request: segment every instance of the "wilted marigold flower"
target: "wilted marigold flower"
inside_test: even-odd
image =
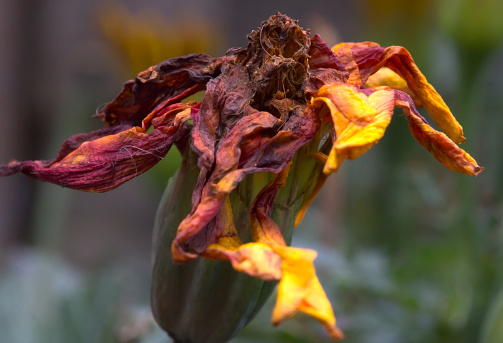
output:
[[[483,170],[458,144],[465,140],[462,129],[442,99],[421,73],[405,48],[395,46],[384,48],[372,42],[339,44],[330,49],[318,34],[312,37],[287,16],[276,14],[249,35],[247,48],[229,50],[226,56],[218,58],[197,54],[167,60],[142,72],[133,80],[126,82],[121,93],[95,115],[107,123],[103,129],[86,134],[75,135],[64,142],[56,158],[50,161],[13,161],[0,167],[1,176],[22,172],[34,178],[85,191],[102,192],[111,190],[151,168],[164,157],[173,144],[183,153],[183,162],[177,175],[169,184],[158,211],[154,233],[154,264],[151,299],[155,320],[178,342],[223,342],[234,336],[255,315],[278,283],[277,299],[271,320],[275,325],[301,311],[321,322],[332,339],[344,337],[337,327],[332,308],[317,278],[313,264],[317,252],[311,250],[289,247],[293,226],[298,223],[329,174],[338,170],[344,160],[357,158],[379,141],[391,120],[395,106],[402,108],[413,136],[442,164],[456,172],[475,175]],[[432,128],[416,109],[414,102],[423,106],[445,134]],[[201,90],[206,90],[203,101],[182,103],[183,99]]]

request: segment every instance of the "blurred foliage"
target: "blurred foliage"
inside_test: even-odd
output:
[[[4,311],[0,312],[0,342],[104,342],[115,342],[115,320],[118,316],[118,303],[120,292],[117,292],[118,280],[118,273],[104,273],[93,278],[85,276],[60,258],[44,252],[33,250],[23,250],[12,256],[11,260],[7,269],[3,274],[0,286],[0,307]]]
[[[153,7],[145,6],[136,11],[132,11],[122,3],[118,1],[106,1],[97,9],[97,21],[104,35],[111,45],[115,48],[117,57],[123,64],[126,77],[130,78],[151,66],[159,63],[168,58],[203,52],[211,54],[217,52],[222,43],[219,32],[214,23],[209,23],[203,18],[192,13],[180,14],[175,20]]]
[[[403,45],[411,51],[421,69],[444,97],[463,126],[468,142],[463,146],[487,169],[476,179],[446,171],[411,138],[405,119],[396,114],[383,141],[358,160],[347,162],[335,177],[345,184],[340,200],[342,218],[331,218],[329,213],[321,213],[323,194],[313,205],[294,237],[293,245],[315,249],[320,253],[315,263],[320,280],[333,304],[338,323],[347,336],[345,342],[386,343],[503,342],[503,169],[501,129],[503,122],[503,92],[501,0],[392,1],[362,0],[361,40],[374,40],[383,45]],[[122,293],[127,282],[122,266],[105,268],[94,277],[75,269],[51,254],[29,251],[22,255],[15,255],[0,278],[0,342],[111,342],[164,343],[170,341],[154,324],[148,310],[148,301],[133,305]],[[115,3],[101,8],[97,17],[105,35],[114,47],[128,77],[167,58],[192,52],[211,52],[220,44],[217,36],[203,21],[193,20],[187,26],[183,21],[173,24],[151,9],[135,15]],[[321,326],[301,314],[273,329],[269,318],[273,304],[271,299],[258,316],[233,342],[238,343],[265,342],[329,342]],[[161,190],[180,162],[175,149],[157,168],[149,180]],[[323,220],[328,217],[342,225],[335,229],[340,239],[336,247],[326,244]]]
[[[154,8],[147,6],[142,7],[137,11],[133,11],[119,1],[106,1],[98,8],[96,16],[98,24],[108,43],[114,48],[116,55],[116,60],[121,62],[120,79],[127,78],[132,78],[140,72],[169,58],[186,55],[192,53],[204,53],[213,54],[220,50],[222,36],[219,32],[216,25],[209,23],[204,19],[192,13],[180,16],[175,20]],[[170,150],[166,157],[149,172],[154,187],[162,194],[167,179],[175,173],[181,162],[181,156],[176,148]],[[186,99],[186,102],[193,100],[201,101],[204,94],[198,93]],[[186,20],[186,16],[191,16],[190,21]]]
[[[481,1],[473,0],[443,0],[439,2],[437,12],[441,28],[447,32],[457,44],[465,50],[475,52],[484,55],[498,47],[503,40],[503,22],[500,15],[503,10],[503,3],[498,0],[485,0]]]

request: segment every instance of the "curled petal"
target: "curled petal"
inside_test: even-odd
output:
[[[205,84],[213,77],[219,74],[221,65],[231,58],[225,57],[216,59],[203,54],[194,54],[165,61],[142,72],[133,80],[126,82],[121,93],[115,99],[99,110],[95,116],[108,123],[106,128],[89,133],[72,136],[63,143],[56,158],[49,161],[27,161],[23,162],[13,161],[0,167],[0,177],[21,172],[37,179],[84,191],[103,192],[114,188],[149,169],[162,159],[176,140],[187,133],[183,125],[190,117],[190,109],[181,115],[176,114],[186,109],[183,104],[178,104],[182,99],[198,91],[205,89]],[[145,133],[153,123],[155,129],[150,133]]]
[[[177,236],[172,245],[173,258],[178,261],[184,261],[197,256],[187,252],[194,249],[199,246],[203,251],[209,243],[207,234],[203,233],[200,237],[198,234],[217,214],[224,202],[226,197],[247,174],[255,171],[257,169],[237,170],[241,154],[240,146],[246,140],[248,136],[252,135],[259,131],[273,127],[277,122],[277,118],[266,112],[261,112],[255,111],[240,119],[228,134],[220,143],[216,158],[216,165],[211,175],[201,174],[200,176],[207,180],[201,190],[200,202],[195,205],[195,209],[183,220],[178,229]],[[194,237],[198,242],[191,241],[185,242]]]
[[[266,242],[268,243],[275,244],[286,245],[284,238],[276,223],[270,218],[274,200],[279,189],[284,186],[292,163],[289,163],[287,167],[280,172],[268,185],[261,190],[252,204],[249,217],[251,234],[254,241]]]
[[[349,43],[344,42],[332,47],[332,49],[340,59],[349,73],[348,83],[358,87],[365,83],[368,75],[365,70],[363,70],[364,65],[354,56],[353,51],[363,52],[371,52],[373,51],[372,47],[379,47],[378,43],[371,42]],[[371,65],[380,62],[373,54],[367,54],[365,61],[365,65]]]
[[[329,108],[335,131],[335,139],[324,169],[324,173],[328,174],[336,171],[345,159],[354,159],[360,156],[381,139],[392,117],[394,106],[394,91],[386,88],[380,89],[376,91],[368,96],[358,91],[354,87],[343,85],[326,85],[319,90],[313,104],[320,102],[325,103]]]
[[[330,337],[337,340],[341,339],[345,336],[336,326],[336,320],[330,303],[316,275],[313,262],[316,256],[316,251],[312,250],[288,247],[275,244],[268,244],[260,242],[255,242],[242,245],[236,249],[228,250],[218,243],[209,245],[205,253],[205,257],[226,259],[230,260],[234,269],[254,277],[269,281],[279,280],[276,304],[273,310],[272,323],[277,326],[283,321],[291,317],[300,311],[314,318],[323,324]]]
[[[428,83],[425,77],[418,68],[414,62],[410,54],[405,48],[396,46],[386,48],[383,52],[383,61],[377,66],[385,65],[397,73],[406,80],[409,87],[414,93],[435,122],[457,145],[465,141],[462,128],[450,111],[448,107],[432,85]]]
[[[260,145],[246,144],[246,150],[255,147],[255,151],[247,151],[248,160],[242,161],[242,146],[249,138],[256,137],[257,133],[273,128],[279,123],[278,119],[268,113],[248,110],[245,116],[238,121],[218,144],[214,170],[208,176],[206,172],[199,177],[205,178],[197,185],[201,185],[201,196],[194,196],[200,202],[194,205],[193,211],[179,226],[177,236],[172,245],[173,259],[180,262],[195,258],[197,254],[189,252],[194,251],[198,253],[204,251],[205,247],[212,243],[208,237],[212,237],[205,226],[214,218],[219,211],[226,197],[247,175],[260,172],[266,172],[279,173],[285,168],[299,149],[312,139],[319,129],[320,120],[316,111],[305,111],[300,107],[293,111],[283,128],[267,140],[259,139],[264,143]]]
[[[313,317],[323,324],[331,338],[336,339],[342,339],[344,336],[340,330],[336,327],[336,322],[331,305],[315,273],[313,262],[317,253],[313,250],[294,248],[283,246],[273,246],[274,251],[281,257],[282,261],[281,268],[283,275],[278,287],[278,294],[272,317],[273,324],[277,325],[284,320],[292,316],[298,311],[303,312]]]
[[[345,67],[344,66],[337,55],[331,50],[318,34],[315,34],[311,41],[309,52],[310,59],[309,60],[309,65],[311,69],[326,68],[336,69],[338,71],[346,73]]]
[[[375,88],[383,86],[386,86],[393,89],[400,90],[408,94],[414,101],[415,106],[421,106],[421,102],[414,93],[408,86],[406,81],[397,74],[387,67],[383,67],[369,77],[367,81],[364,85],[365,88]]]
[[[268,281],[275,281],[280,280],[282,275],[281,268],[281,259],[268,244],[260,243],[248,243],[240,246],[232,250],[227,248],[219,242],[208,246],[203,256],[215,259],[228,259],[235,270],[245,273],[253,277]]]
[[[435,122],[455,143],[459,144],[465,141],[462,128],[454,117],[441,97],[434,88],[427,80],[416,65],[410,54],[405,48],[397,46],[393,46],[386,48],[381,47],[374,43],[363,42],[365,43],[342,43],[332,48],[334,50],[350,73],[349,83],[359,86],[366,83],[368,78],[373,74],[377,72],[384,66],[388,67],[405,80],[409,88],[428,112]]]
[[[411,98],[405,93],[397,91],[396,100],[396,106],[401,107],[408,119],[410,131],[417,141],[422,145],[441,163],[453,171],[474,176],[478,175],[484,168],[478,166],[477,162],[466,152],[460,148],[443,133],[433,129],[417,111],[415,108]]]
[[[208,82],[206,95],[203,100],[199,111],[193,113],[194,119],[194,128],[192,134],[195,149],[200,155],[198,162],[199,167],[211,168],[214,161],[216,144],[227,129],[231,129],[250,109],[250,99],[254,96],[253,87],[248,80],[248,73],[245,67],[235,65],[228,65],[222,68],[222,74],[218,77]]]
[[[349,74],[345,67],[339,58],[327,45],[317,33],[311,40],[311,43],[309,51],[309,57],[310,55],[309,64],[310,70],[308,83],[306,85],[306,92],[310,93],[314,93],[321,87],[326,84],[335,84],[346,83],[349,77]]]
[[[26,161],[22,162],[14,161],[0,167],[0,175],[6,175],[21,172],[33,178],[57,184],[64,187],[93,192],[103,192],[111,190],[151,168],[161,160],[169,150],[172,144],[183,134],[183,125],[190,117],[190,105],[177,104],[169,106],[159,113],[157,117],[153,119],[154,127],[153,131],[147,134],[144,128],[121,125],[103,129],[87,134],[73,136],[64,142],[56,159],[49,161]]]
[[[204,54],[193,54],[185,56],[169,59],[138,74],[136,78],[125,83],[121,92],[115,99],[99,110],[95,117],[99,118],[111,125],[123,122],[129,122],[136,126],[158,105],[162,102],[177,103],[192,94],[205,89],[205,84],[214,76],[218,74],[220,66],[225,58],[217,59]]]
[[[251,207],[250,214],[250,226],[254,242],[242,244],[238,237],[236,229],[233,224],[231,204],[227,196],[223,203],[216,218],[216,226],[215,231],[219,231],[214,243],[207,246],[201,255],[208,258],[229,260],[235,270],[245,273],[251,276],[265,280],[279,280],[278,295],[271,322],[276,325],[300,311],[311,316],[323,324],[330,336],[334,339],[342,339],[344,334],[335,326],[336,322],[331,305],[324,292],[315,273],[313,262],[316,256],[316,252],[311,250],[287,247],[279,227],[270,217],[273,203],[279,189],[284,186],[290,167],[291,162],[288,167],[279,172],[273,180],[259,192]]]

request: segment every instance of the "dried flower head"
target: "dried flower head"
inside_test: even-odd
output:
[[[22,172],[32,177],[75,189],[97,192],[109,191],[152,167],[164,157],[174,143],[182,152],[184,159],[178,178],[159,210],[156,238],[152,301],[154,313],[160,325],[180,342],[215,342],[227,340],[251,319],[263,302],[257,294],[269,294],[273,288],[264,286],[264,281],[278,281],[278,296],[271,320],[275,325],[301,311],[317,319],[335,340],[344,337],[336,325],[332,308],[316,276],[313,264],[317,252],[311,250],[289,247],[293,225],[298,223],[328,176],[339,169],[343,161],[358,158],[380,140],[390,122],[395,106],[403,109],[413,137],[441,163],[456,172],[475,175],[483,170],[458,144],[465,140],[462,129],[440,96],[420,72],[407,50],[397,46],[385,48],[371,42],[339,44],[330,49],[318,34],[312,37],[293,20],[277,13],[249,35],[247,48],[230,50],[226,56],[218,58],[197,54],[167,60],[142,72],[133,80],[126,82],[121,93],[95,115],[106,123],[104,129],[71,137],[64,142],[57,157],[50,161],[13,161],[0,167],[1,176]],[[232,283],[227,278],[230,274],[210,263],[190,264],[207,260],[229,260],[235,270],[260,280],[260,292],[244,291],[237,296],[229,296],[230,291],[218,292],[234,282],[244,283],[233,276]],[[218,316],[219,309],[213,308],[208,315],[195,312],[209,310],[204,304],[213,300],[222,297],[235,304],[224,308],[235,310],[225,324],[220,321],[222,334],[205,339],[197,335],[206,333],[201,327]],[[435,122],[445,133],[436,130],[416,111],[416,105],[423,105]],[[201,102],[181,103],[183,99],[203,89],[206,94]],[[251,305],[241,311],[238,302]],[[202,298],[204,286],[212,291]],[[200,274],[208,275],[205,282]]]

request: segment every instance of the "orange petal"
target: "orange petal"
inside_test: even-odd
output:
[[[347,82],[352,85],[359,87],[365,82],[360,74],[360,70],[357,61],[353,55],[352,48],[356,48],[379,47],[378,43],[370,42],[364,42],[356,43],[348,42],[344,42],[336,45],[332,47],[332,51],[334,51],[344,65],[346,69],[350,74]]]
[[[281,268],[281,258],[270,246],[264,243],[249,243],[242,245],[234,250],[229,250],[224,246],[219,243],[215,243],[208,246],[203,256],[208,258],[217,259],[228,259],[235,270],[245,273],[253,277],[268,281],[276,281],[280,279],[282,275]]]
[[[217,226],[222,228],[220,234],[215,243],[208,246],[202,256],[214,259],[226,259],[230,261],[234,269],[260,279],[267,280],[279,280],[277,301],[272,316],[272,323],[276,325],[300,311],[310,315],[324,325],[329,335],[334,339],[342,339],[344,334],[335,326],[336,322],[331,305],[316,276],[313,261],[317,254],[314,250],[287,247],[277,225],[269,218],[271,205],[277,191],[283,184],[288,174],[288,170],[284,170],[258,194],[250,213],[250,224],[255,242],[242,245],[237,235],[236,230],[232,222],[232,211],[230,201],[227,197],[217,217]]]
[[[319,90],[313,103],[321,101],[325,103],[330,110],[335,131],[336,137],[323,172],[328,174],[336,171],[345,159],[354,159],[362,155],[382,137],[392,117],[394,105],[394,91],[386,88],[376,90],[376,91],[368,96],[359,92],[353,87],[342,85],[326,85]]]
[[[411,132],[417,141],[422,145],[441,163],[453,171],[474,176],[478,175],[484,168],[478,166],[477,162],[466,152],[460,148],[443,133],[433,129],[417,111],[414,106],[411,99],[404,93],[400,94],[398,92],[397,96],[396,105],[402,108],[408,119]]]
[[[414,93],[435,122],[455,143],[460,144],[466,140],[463,135],[463,129],[454,117],[448,107],[432,85],[428,83],[425,77],[418,68],[414,62],[410,54],[405,48],[397,46],[392,46],[384,49],[383,62],[379,64],[377,70],[383,65],[387,66],[401,76],[407,82],[408,86]]]
[[[462,128],[454,117],[445,103],[432,85],[428,83],[425,77],[417,67],[409,52],[405,48],[397,46],[393,46],[386,48],[379,47],[376,43],[368,42],[362,43],[342,43],[331,48],[338,56],[350,73],[349,82],[357,87],[366,82],[369,76],[377,72],[384,66],[388,67],[395,72],[406,81],[408,87],[428,112],[435,122],[455,143],[459,144],[465,141]]]

